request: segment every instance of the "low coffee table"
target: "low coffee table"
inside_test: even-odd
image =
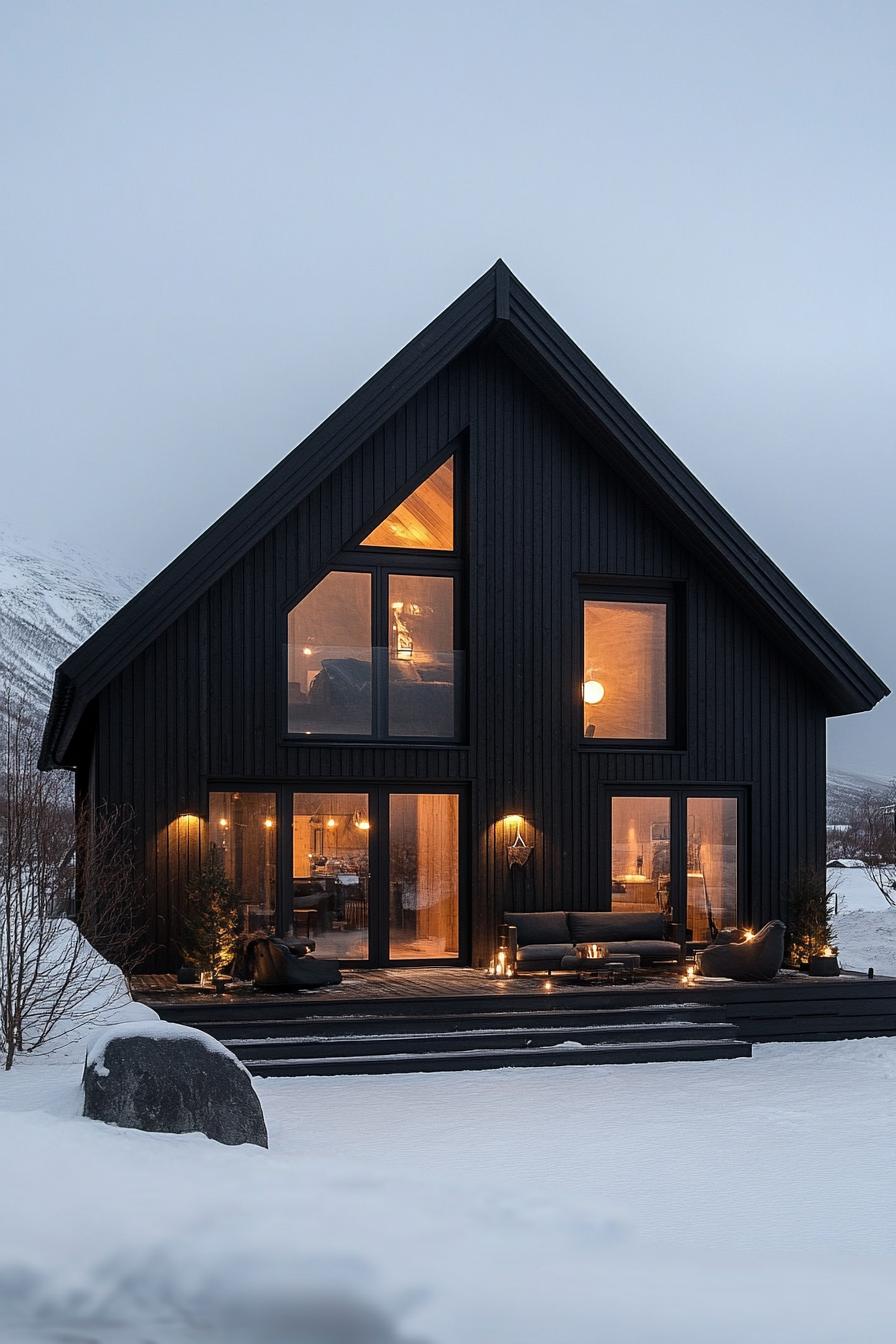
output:
[[[577,948],[575,955],[563,959],[562,968],[575,970],[579,981],[583,983],[591,976],[608,984],[633,983],[636,971],[640,968],[641,960],[639,955],[627,953],[608,953],[602,957],[587,956],[583,949]]]

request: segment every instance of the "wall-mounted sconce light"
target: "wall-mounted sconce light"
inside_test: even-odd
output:
[[[363,832],[368,832],[370,829],[370,820],[359,810],[353,814],[353,824],[355,828]]]
[[[263,825],[265,829],[269,830],[273,829],[274,825],[274,820],[270,817],[266,817],[264,820]]]
[[[518,814],[510,814],[502,818],[506,835],[511,828],[516,827],[516,833],[514,838],[507,846],[508,863],[510,867],[524,865],[528,860],[532,852],[533,846],[527,844],[522,835],[521,827],[524,819]]]
[[[584,703],[591,705],[599,704],[605,696],[605,686],[598,680],[590,678],[584,681],[582,688],[582,694]]]

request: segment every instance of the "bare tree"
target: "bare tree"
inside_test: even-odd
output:
[[[11,1068],[17,1053],[47,1046],[58,1049],[91,1022],[102,1019],[130,998],[125,976],[146,953],[144,907],[135,872],[130,818],[119,809],[99,809],[93,817],[75,818],[68,774],[38,771],[39,733],[24,704],[7,691],[0,701],[0,1045],[5,1069]]]
[[[868,795],[863,801],[862,813],[865,836],[865,860],[868,873],[889,905],[896,906],[896,781],[893,781],[883,793],[875,795]]]

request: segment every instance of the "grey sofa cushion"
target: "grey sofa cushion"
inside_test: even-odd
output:
[[[665,918],[661,911],[649,912],[569,912],[567,917],[573,943],[596,941],[624,941],[640,939],[662,940],[667,927]]]
[[[634,939],[626,941],[611,941],[606,944],[609,953],[633,953],[639,955],[643,961],[675,961],[679,959],[681,952],[679,944],[670,940],[656,939]]]
[[[553,943],[549,944],[531,944],[518,949],[517,960],[517,969],[522,970],[548,970],[559,969],[564,958],[568,956],[574,956],[575,950],[573,945],[568,943]]]
[[[565,912],[559,911],[548,912],[505,912],[504,922],[517,928],[517,943],[520,948],[534,944],[568,944],[572,942]]]

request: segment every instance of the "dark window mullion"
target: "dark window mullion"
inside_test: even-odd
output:
[[[373,569],[372,636],[372,684],[373,737],[378,740],[388,736],[388,655],[389,633],[388,594],[388,572],[381,567]]]

